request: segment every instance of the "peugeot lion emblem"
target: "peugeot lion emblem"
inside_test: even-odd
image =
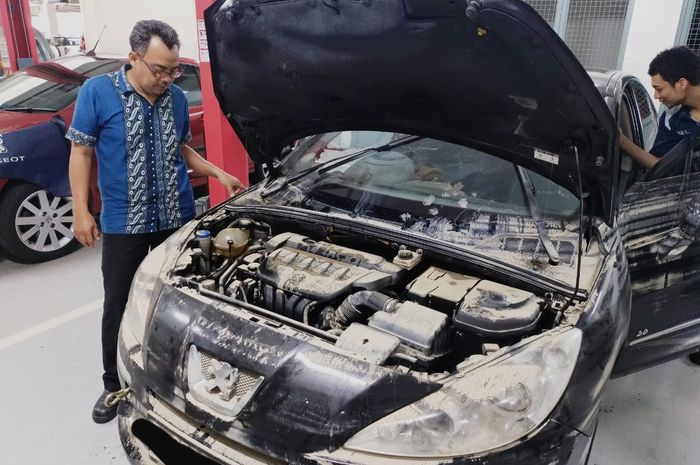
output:
[[[237,368],[233,368],[229,363],[212,360],[211,364],[213,369],[214,379],[207,381],[206,388],[209,393],[215,393],[218,391],[220,398],[225,401],[229,401],[231,399],[236,388],[236,384],[239,378],[239,371]]]
[[[204,355],[193,345],[189,351],[187,367],[187,383],[189,390],[186,396],[189,401],[195,404],[202,404],[208,408],[213,409],[223,417],[232,418],[239,414],[254,395],[264,380],[263,376],[245,373],[227,362],[218,360],[212,357]]]

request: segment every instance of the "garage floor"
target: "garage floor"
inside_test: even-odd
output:
[[[115,422],[98,426],[91,421],[90,412],[94,401],[101,391],[101,366],[99,345],[101,296],[100,251],[84,249],[54,262],[30,266],[17,265],[0,257],[0,445],[2,463],[41,465],[65,463],[75,465],[129,464],[120,446]],[[697,465],[700,454],[700,368],[682,359],[609,383],[600,418],[599,433],[593,448],[591,463],[598,465]]]

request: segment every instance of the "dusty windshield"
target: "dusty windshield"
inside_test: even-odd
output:
[[[476,149],[442,141],[399,134],[362,131],[346,131],[316,136],[300,141],[281,166],[283,177],[276,182],[279,187],[256,193],[264,203],[298,207],[325,213],[347,215],[359,221],[382,222],[405,231],[411,231],[486,253],[524,252],[522,266],[541,271],[551,262],[543,243],[550,241],[563,260],[552,273],[561,277],[575,271],[574,264],[580,202],[574,194],[539,174],[518,168],[514,163]],[[543,226],[539,231],[532,211],[539,214]]]

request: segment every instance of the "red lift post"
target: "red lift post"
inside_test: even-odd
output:
[[[38,62],[38,56],[33,28],[31,22],[31,16],[29,4],[29,0],[0,0],[0,18],[6,44],[8,54],[10,70],[15,71]]]
[[[206,155],[208,160],[238,178],[244,185],[248,186],[248,156],[243,146],[224,115],[214,94],[212,76],[206,33],[204,23],[204,10],[212,4],[215,0],[195,0],[199,48],[200,74],[203,103]],[[211,207],[227,199],[228,195],[224,188],[216,181],[209,181],[210,200]]]

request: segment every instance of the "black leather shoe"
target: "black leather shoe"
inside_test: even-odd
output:
[[[700,352],[696,352],[689,355],[689,359],[691,362],[692,363],[696,365],[700,365]]]
[[[110,421],[116,416],[117,410],[117,404],[111,407],[107,407],[104,402],[106,398],[111,392],[106,390],[105,389],[96,402],[93,408],[92,413],[92,418],[95,422],[99,424],[106,423]]]

